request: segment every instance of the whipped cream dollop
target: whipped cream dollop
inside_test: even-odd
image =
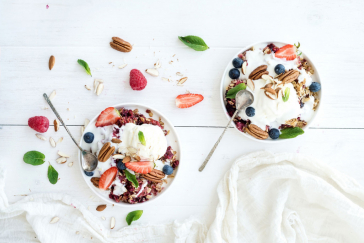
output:
[[[254,124],[265,130],[267,125],[277,129],[281,124],[285,124],[288,120],[299,117],[303,118],[311,118],[313,113],[313,99],[309,102],[305,103],[304,110],[300,108],[299,100],[296,91],[291,83],[285,84],[284,86],[280,86],[283,92],[287,89],[289,89],[289,98],[285,103],[282,98],[282,93],[280,91],[277,99],[273,100],[266,96],[262,87],[271,82],[272,81],[261,79],[253,81],[255,85],[254,91],[248,87],[246,88],[254,94],[254,101],[251,107],[255,108],[255,115],[252,117],[248,117],[245,112],[245,110],[240,111],[238,115],[245,120],[249,119]],[[270,76],[275,77],[277,76],[274,70],[275,66],[279,64],[284,65],[286,70],[294,69],[300,72],[298,79],[299,83],[305,81],[305,85],[308,86],[312,83],[312,78],[304,69],[300,70],[297,67],[297,60],[288,61],[284,59],[279,59],[274,56],[274,53],[270,54],[264,54],[261,49],[256,49],[253,51],[246,51],[246,57],[248,64],[245,75],[241,74],[241,79],[248,79],[251,72],[255,70],[258,66],[267,65],[267,70]]]
[[[149,159],[153,161],[157,160],[165,154],[167,149],[167,140],[163,131],[159,126],[148,124],[136,125],[132,123],[127,123],[126,125],[120,128],[120,140],[123,142],[119,145],[119,149],[122,153],[126,153],[131,150],[129,148],[134,148],[137,155],[145,159]],[[145,146],[140,142],[138,134],[141,130],[143,133],[146,144]]]

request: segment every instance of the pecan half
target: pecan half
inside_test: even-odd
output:
[[[244,128],[245,133],[246,132],[252,136],[258,139],[263,140],[268,138],[268,132],[267,132],[263,130],[257,126],[253,124],[250,124]]]
[[[256,80],[261,78],[263,74],[264,75],[268,75],[270,73],[267,70],[267,65],[262,65],[258,67],[250,73],[249,78],[249,79]]]
[[[285,84],[291,83],[293,81],[297,79],[300,73],[299,71],[295,70],[291,70],[286,72],[282,74],[281,74],[278,76],[276,78],[281,81]]]
[[[150,173],[141,175],[144,177],[144,178],[153,182],[159,183],[163,181],[161,179],[165,177],[165,175],[162,171],[153,169]]]
[[[129,42],[125,41],[122,39],[118,37],[112,37],[113,42],[110,42],[110,46],[114,49],[121,52],[130,52],[132,50],[132,46]]]
[[[104,145],[101,149],[98,156],[98,160],[101,162],[106,162],[115,151],[115,147],[113,146],[114,147],[109,146],[112,144],[109,142],[107,143],[104,144]]]
[[[93,177],[92,176],[91,181],[95,187],[99,188],[99,183],[100,177]]]

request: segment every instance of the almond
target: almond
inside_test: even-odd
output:
[[[277,99],[276,95],[274,95],[266,91],[264,91],[264,93],[269,99],[273,100]]]
[[[243,72],[241,73],[245,75],[246,74],[247,62],[248,61],[244,61],[242,65],[241,71]]]
[[[56,143],[56,145],[62,142],[63,141],[63,137],[61,137],[61,139],[60,137]]]
[[[116,224],[115,219],[113,216],[111,219],[110,226],[110,227],[112,230],[115,226],[115,222]]]
[[[53,224],[58,222],[59,221],[59,217],[53,217],[50,222],[50,224]]]
[[[98,92],[97,91],[97,88],[100,82],[101,83],[105,82],[101,79],[94,79],[93,87],[94,89],[94,93]]]
[[[96,94],[99,95],[100,95],[104,88],[104,87],[103,83],[99,83],[97,87]]]
[[[125,155],[119,154],[114,154],[112,157],[115,159],[124,159],[125,157]]]
[[[178,81],[177,85],[181,85],[187,81],[188,77],[184,77],[182,78]]]
[[[49,99],[52,100],[54,99],[56,95],[56,91],[55,90],[50,94]]]
[[[87,85],[85,85],[85,87],[87,90],[91,90],[91,88]]]
[[[68,158],[61,157],[57,159],[56,158],[56,162],[60,164],[62,164],[66,163],[67,159]]]
[[[123,159],[123,163],[127,163],[131,161],[131,157],[130,156],[127,156]]]
[[[106,205],[100,205],[98,206],[97,206],[96,210],[98,211],[102,211],[108,206]]]
[[[70,156],[60,151],[58,151],[58,155],[62,157],[69,158]]]
[[[127,65],[128,64],[123,64],[121,65],[117,68],[121,69],[125,68]]]
[[[122,141],[120,139],[114,138],[110,141],[113,143],[121,143]]]
[[[271,88],[273,85],[273,83],[269,83],[267,84],[263,87],[260,89],[264,89]]]
[[[55,62],[55,58],[52,54],[52,56],[50,56],[49,63],[49,70],[52,70],[53,66],[54,68]]]
[[[56,144],[53,138],[51,136],[49,140],[52,147],[56,147]]]
[[[59,129],[59,122],[56,118],[54,121],[54,129],[56,133]]]
[[[147,69],[144,71],[152,76],[157,77],[159,74],[158,70],[156,69]]]
[[[255,86],[254,82],[250,79],[248,79],[247,81],[247,85],[253,92],[255,90]]]
[[[40,140],[46,141],[47,140],[46,137],[42,136],[44,135],[39,134],[35,134],[37,138],[42,139]]]

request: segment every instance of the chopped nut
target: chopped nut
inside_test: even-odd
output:
[[[59,217],[53,217],[50,222],[50,224],[53,224],[58,222],[59,221]]]
[[[103,83],[99,83],[97,87],[96,94],[99,95],[100,95],[104,88],[104,87]]]
[[[178,85],[180,86],[181,85],[187,81],[188,77],[184,77],[180,79],[177,84]]]
[[[123,64],[121,65],[117,68],[121,69],[125,68],[127,65],[128,64]]]
[[[156,77],[160,74],[159,73],[157,69],[146,69],[146,71],[145,69],[146,73],[150,74],[152,76]]]
[[[42,136],[44,135],[39,134],[35,134],[37,138],[42,139],[40,140],[46,141],[47,140],[46,137]]]
[[[56,147],[56,144],[53,138],[51,136],[49,140],[52,147]]]
[[[85,87],[87,90],[91,90],[91,88],[87,85],[85,85]]]

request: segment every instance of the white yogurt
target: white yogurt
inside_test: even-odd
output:
[[[163,131],[159,126],[152,125],[150,124],[136,125],[132,123],[128,123],[124,126],[120,128],[120,139],[122,142],[120,145],[120,151],[124,153],[128,152],[128,148],[133,148],[136,150],[136,154],[142,158],[146,159],[150,159],[155,161],[164,155],[167,149],[167,141]],[[141,130],[143,133],[145,139],[146,145],[144,145],[140,142],[138,134]]]
[[[116,178],[112,185],[114,185],[114,187],[113,194],[121,196],[119,195],[121,195],[127,191],[127,189],[126,189],[124,184],[122,184],[118,178]]]

